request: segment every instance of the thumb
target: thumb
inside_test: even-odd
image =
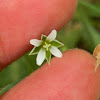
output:
[[[60,29],[66,23],[67,23],[72,16],[75,10],[76,6],[77,0],[42,0],[42,3],[41,0],[3,0],[4,1],[0,2],[0,69],[1,69],[5,67],[9,64],[17,59],[32,48],[30,47],[29,43],[29,40],[33,38],[39,38],[41,34],[46,34],[50,32],[51,30],[56,29]]]
[[[74,50],[70,50],[64,53],[62,58],[61,59],[57,58],[53,58],[51,62],[51,65],[46,64],[35,72],[33,73],[6,93],[2,96],[1,96],[0,100],[98,100],[100,95],[100,68],[96,73],[95,70],[95,61],[91,55],[83,50],[76,49]]]

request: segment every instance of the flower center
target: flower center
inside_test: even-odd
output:
[[[48,52],[50,46],[52,45],[45,42],[43,46]]]

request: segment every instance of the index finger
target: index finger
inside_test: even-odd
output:
[[[24,54],[31,49],[29,42],[30,39],[39,38],[41,34],[47,34],[53,29],[60,29],[62,28],[64,24],[68,22],[72,16],[75,10],[76,6],[77,0],[52,0],[46,1],[48,0],[42,0],[42,3],[41,0],[16,0],[2,0],[4,1],[0,2],[0,66],[0,70],[2,69],[12,62],[16,60]]]

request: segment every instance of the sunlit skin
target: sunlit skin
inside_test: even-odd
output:
[[[50,67],[46,62],[46,64],[19,83],[14,87],[6,93],[0,97],[0,100],[98,100],[98,99],[100,95],[100,68],[98,68],[96,72],[94,71],[95,67],[95,60],[92,56],[92,55],[85,51],[77,49],[73,49],[73,50],[66,51],[60,59],[55,57],[51,61]],[[41,0],[29,0],[4,0],[0,1],[0,69],[2,69],[20,57],[28,51],[33,47],[29,44],[30,39],[40,39],[41,35],[45,33],[46,35],[49,34],[52,29],[56,29],[58,30],[60,29],[71,19],[74,12],[77,4],[77,0]]]

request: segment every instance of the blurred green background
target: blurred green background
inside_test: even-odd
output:
[[[69,24],[65,25],[65,26],[59,33],[57,37],[58,40],[65,44],[65,46],[61,48],[60,48],[62,52],[67,50],[68,49],[77,48],[81,48],[86,50],[92,53],[94,49],[100,42],[100,8],[100,0],[79,0],[78,7],[75,14],[73,18],[70,22]],[[35,62],[36,56],[28,56],[28,53],[10,65],[5,69],[1,72],[0,73],[0,95],[7,91],[8,90],[12,87],[17,83],[30,74],[38,68],[37,64],[36,66],[36,60]]]

